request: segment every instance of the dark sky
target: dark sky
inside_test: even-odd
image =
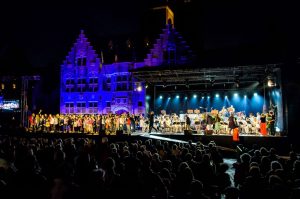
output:
[[[43,0],[39,1],[10,1],[6,0],[0,4],[0,75],[9,71],[26,70],[30,67],[47,69],[54,76],[48,74],[44,84],[46,94],[52,93],[48,82],[53,81],[53,77],[59,82],[59,68],[75,41],[82,28],[85,32],[95,49],[103,48],[101,40],[120,35],[135,35],[147,24],[143,24],[145,14],[153,1],[161,0],[128,0],[68,1]],[[290,1],[258,0],[194,0],[189,4],[183,4],[178,0],[175,9],[175,26],[198,56],[200,61],[214,65],[215,62],[226,63],[258,63],[263,61],[270,63],[284,60],[292,63],[299,56],[300,36],[299,28],[300,24],[299,8],[296,4],[292,5]],[[300,82],[299,75],[292,70],[284,70],[287,77],[289,90],[286,95],[291,96],[288,103],[293,105],[290,111],[294,110],[295,115],[299,113],[299,92],[294,92],[300,85],[292,82]],[[56,97],[60,96],[56,93],[51,97],[45,95],[41,100],[41,104],[46,104],[51,111],[51,107],[58,108]],[[59,90],[58,82],[53,88]]]
[[[5,4],[1,6],[0,17],[1,28],[0,35],[0,58],[12,59],[12,51],[17,53],[21,63],[35,67],[49,67],[53,65],[60,65],[70,49],[81,29],[85,29],[87,35],[95,48],[100,48],[99,44],[92,42],[110,36],[135,34],[140,31],[144,13],[148,8],[151,1],[134,0],[124,1],[111,0],[92,2],[87,1],[63,3],[52,1],[45,1],[33,5],[28,1],[22,4],[15,2]],[[194,49],[200,56],[208,56],[221,54],[225,51],[232,52],[230,56],[235,56],[238,51],[246,54],[256,53],[260,55],[267,52],[273,56],[287,56],[291,51],[296,52],[299,41],[297,34],[297,18],[292,8],[280,2],[263,2],[230,0],[226,1],[194,1],[190,4],[183,4],[177,3],[174,8],[178,14],[175,19],[175,25]]]
[[[2,7],[1,18],[2,29],[1,34],[0,46],[2,53],[8,49],[15,48],[19,51],[24,51],[25,55],[35,67],[41,67],[46,66],[50,63],[57,63],[58,60],[62,61],[67,54],[81,29],[85,29],[89,37],[103,37],[108,35],[129,34],[136,31],[139,23],[138,20],[141,13],[137,12],[135,8],[139,8],[143,6],[135,3],[134,5],[127,4],[123,1],[118,2],[110,1],[112,3],[104,3],[92,4],[87,2],[80,4],[73,2],[71,5],[61,4],[36,5],[31,7],[27,5],[21,6],[9,5]]]

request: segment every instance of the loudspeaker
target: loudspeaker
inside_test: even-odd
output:
[[[122,136],[124,134],[123,130],[117,130],[116,133],[117,136]]]

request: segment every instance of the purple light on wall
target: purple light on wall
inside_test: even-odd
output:
[[[115,113],[128,112],[135,114],[145,113],[146,107],[145,101],[146,97],[146,91],[144,82],[139,82],[134,79],[129,71],[130,69],[134,69],[146,66],[158,66],[167,63],[171,63],[180,64],[190,62],[192,54],[188,46],[177,33],[175,29],[167,26],[162,32],[153,47],[147,55],[143,62],[121,62],[110,64],[102,64],[103,56],[99,56],[93,48],[84,33],[84,31],[82,31],[71,49],[61,67],[60,112],[64,114],[72,113],[81,114],[105,114],[111,112]]]
[[[146,93],[142,86],[136,87],[136,85],[142,85],[136,83],[135,79],[131,77],[129,70],[133,65],[129,62],[123,62],[106,65],[104,64],[100,69],[100,59],[86,37],[82,30],[80,34],[61,67],[61,87],[60,112],[66,114],[70,113],[83,114],[99,114],[127,112],[135,114],[145,113],[145,99]],[[134,67],[143,67],[144,63],[135,63]]]

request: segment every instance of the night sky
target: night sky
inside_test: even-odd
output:
[[[32,5],[28,1],[22,4],[14,2],[1,5],[0,20],[1,25],[0,38],[0,60],[5,63],[17,56],[16,65],[23,65],[34,67],[59,67],[76,39],[81,29],[85,30],[88,37],[96,50],[102,48],[107,39],[121,35],[134,35],[140,33],[141,27],[145,26],[144,14],[153,3],[162,1],[143,1],[139,0],[119,1],[107,1],[89,2],[89,1],[62,3],[50,1]],[[177,0],[173,7],[176,13],[175,26],[202,60],[213,61],[220,58],[227,62],[238,60],[252,60],[264,58],[271,59],[285,58],[298,53],[299,45],[296,11],[281,2],[271,2],[239,1],[235,0],[225,1],[194,1],[188,4],[184,4]]]
[[[13,73],[19,71],[27,73],[31,68],[42,70],[46,76],[41,87],[45,94],[40,94],[40,104],[47,104],[48,111],[58,110],[59,86],[59,68],[79,34],[82,28],[97,52],[107,47],[108,42],[110,38],[130,38],[141,39],[146,35],[145,28],[151,24],[151,20],[145,20],[146,13],[153,4],[162,3],[164,0],[135,0],[83,1],[79,3],[74,1],[61,2],[47,0],[35,2],[29,0],[20,2],[12,1],[1,2],[0,13],[0,74]],[[258,1],[224,0],[220,1],[214,0],[191,0],[191,3],[184,4],[182,0],[177,0],[173,7],[175,14],[175,27],[181,33],[198,57],[199,66],[207,65],[218,66],[227,65],[271,63],[285,62],[283,73],[285,86],[284,94],[289,112],[289,128],[298,129],[297,122],[292,122],[300,110],[299,100],[300,96],[299,75],[294,69],[296,61],[300,56],[300,13],[296,4],[292,5],[287,1]]]

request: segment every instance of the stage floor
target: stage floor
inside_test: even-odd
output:
[[[240,134],[239,138],[239,142],[233,142],[231,135],[227,135],[221,134],[215,135],[193,134],[186,135],[183,133],[163,132],[155,132],[147,133],[139,131],[133,132],[129,135],[125,134],[117,135],[102,135],[96,134],[74,133],[45,132],[27,132],[19,130],[15,131],[0,131],[0,135],[6,135],[31,137],[40,138],[84,138],[99,139],[104,136],[109,138],[110,141],[115,142],[127,140],[127,141],[140,140],[145,140],[149,139],[165,141],[176,143],[184,143],[191,142],[195,144],[198,142],[205,144],[207,144],[213,140],[217,145],[233,149],[238,144],[242,144],[246,147],[251,148],[255,144],[259,146],[263,146],[269,148],[273,147],[285,154],[287,154],[290,148],[290,142],[287,136],[272,136],[250,135]]]

